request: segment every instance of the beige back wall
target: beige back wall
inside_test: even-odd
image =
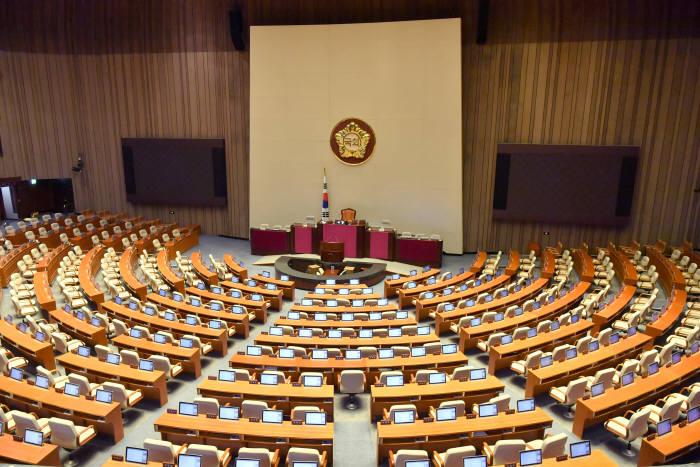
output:
[[[461,102],[461,47],[459,18],[423,21],[303,26],[260,26],[251,28],[250,97],[250,224],[287,224],[303,220],[308,214],[320,217],[322,168],[327,168],[331,218],[340,218],[340,208],[355,207],[359,217],[373,223],[389,218],[398,230],[416,233],[439,233],[443,239],[445,252],[462,253]],[[329,141],[332,128],[340,121],[352,117],[361,118],[373,127],[376,137],[376,146],[370,159],[359,167],[344,164],[331,153]]]

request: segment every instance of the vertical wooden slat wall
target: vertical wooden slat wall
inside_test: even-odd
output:
[[[686,238],[700,245],[700,195],[692,193],[700,181],[700,92],[699,3],[691,0],[590,0],[583,2],[560,0],[491,1],[487,44],[476,45],[477,0],[348,0],[342,1],[196,0],[55,0],[10,0],[0,3],[0,134],[5,155],[0,158],[0,176],[45,177],[73,177],[78,208],[104,208],[184,223],[200,223],[206,233],[248,237],[248,52],[235,51],[231,42],[227,13],[234,3],[241,7],[250,24],[303,24],[411,19],[462,16],[463,25],[463,161],[464,250],[524,248],[528,241],[600,244],[664,238],[675,244]],[[491,218],[496,145],[500,142],[559,144],[625,144],[641,146],[632,222],[626,229],[614,229],[529,223],[494,222]],[[172,207],[176,214],[169,216],[169,207],[132,206],[126,202],[119,141],[121,137],[222,137],[226,139],[228,194],[227,208]],[[70,169],[78,152],[86,154],[86,170],[75,176]],[[284,187],[269,187],[279,192],[283,201]]]

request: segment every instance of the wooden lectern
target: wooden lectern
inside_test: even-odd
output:
[[[323,241],[325,242],[321,242],[320,254],[322,262],[332,262],[339,263],[344,260],[344,242],[327,242]]]

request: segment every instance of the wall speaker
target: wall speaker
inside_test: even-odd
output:
[[[487,37],[488,20],[489,12],[490,0],[479,0],[478,5],[477,28],[477,34],[476,43],[482,45],[486,43]]]
[[[622,217],[629,217],[631,213],[634,192],[637,162],[637,157],[623,157],[621,165],[619,182],[616,203],[615,216]]]
[[[510,164],[511,155],[506,153],[497,153],[496,167],[495,182],[493,200],[493,209],[502,210],[507,209],[508,189],[509,182]]]
[[[233,43],[236,50],[243,51],[245,50],[245,43],[244,34],[243,19],[241,9],[238,7],[229,11],[229,21],[231,37]]]
[[[212,160],[214,188],[214,196],[226,198],[227,194],[226,173],[225,150],[223,147],[212,148]]]
[[[136,194],[135,175],[134,170],[133,151],[132,147],[127,145],[122,145],[122,152],[124,172],[126,194]]]

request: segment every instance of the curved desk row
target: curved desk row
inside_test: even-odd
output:
[[[331,338],[317,336],[308,338],[295,336],[278,336],[270,335],[266,332],[261,332],[254,340],[256,344],[271,346],[275,348],[290,346],[297,346],[309,348],[357,348],[363,346],[371,346],[379,348],[383,348],[395,346],[405,346],[409,347],[420,346],[428,343],[439,342],[439,338],[435,334],[393,337],[379,337],[363,338],[353,337]]]
[[[382,416],[384,408],[389,410],[392,405],[401,404],[414,404],[419,414],[428,416],[430,406],[437,408],[444,401],[461,400],[465,402],[468,412],[474,403],[483,403],[496,396],[504,390],[504,384],[496,377],[489,375],[485,379],[472,381],[450,380],[441,384],[419,384],[414,382],[405,384],[399,387],[378,387],[374,385],[370,386],[371,402],[371,417],[373,421]]]
[[[90,300],[99,306],[104,300],[104,293],[97,285],[94,279],[101,266],[101,260],[104,256],[106,252],[106,248],[100,245],[94,247],[87,252],[80,263],[78,276],[80,285],[84,292]]]
[[[4,318],[0,320],[0,336],[2,339],[2,345],[11,349],[22,355],[27,359],[35,362],[50,370],[56,368],[53,347],[51,343],[38,341],[30,333],[22,333],[17,327],[7,322]]]
[[[145,283],[141,282],[135,274],[135,270],[138,265],[138,253],[136,248],[133,246],[124,250],[119,260],[119,269],[120,275],[126,286],[129,290],[141,300],[143,300],[147,293],[147,287]]]
[[[462,327],[458,330],[460,338],[460,349],[463,351],[469,348],[475,347],[479,340],[486,339],[493,333],[502,332],[506,333],[514,331],[516,328],[526,326],[535,327],[541,321],[547,319],[552,319],[577,305],[590,285],[588,282],[580,282],[575,288],[551,303],[546,304],[537,310],[525,312],[520,315],[489,323],[481,324],[477,326]]]
[[[0,257],[0,287],[7,287],[10,282],[11,275],[19,270],[17,263],[22,259],[24,255],[30,254],[32,248],[38,247],[38,243],[34,242],[25,242],[23,244],[16,246],[4,255]]]
[[[326,412],[331,418],[333,417],[334,395],[334,385],[324,384],[320,387],[307,387],[289,383],[282,383],[275,385],[254,384],[248,381],[218,381],[215,376],[211,376],[197,385],[197,392],[203,397],[209,397],[217,399],[221,405],[226,403],[239,408],[244,400],[255,400],[268,402],[268,406],[276,405],[276,409],[289,413],[297,406],[315,406]]]
[[[290,447],[313,448],[325,453],[332,466],[333,441],[333,423],[329,423],[324,426],[293,425],[289,420],[280,424],[253,422],[247,419],[231,420],[226,420],[215,418],[209,418],[204,415],[194,416],[164,413],[155,422],[155,430],[161,433],[162,439],[178,444],[202,444],[211,445],[223,450],[229,448],[233,451],[237,451],[242,447],[261,447],[266,448],[272,452],[279,448],[281,457],[285,457]]]
[[[186,290],[187,294],[200,297],[204,301],[219,300],[226,306],[230,306],[239,305],[245,307],[249,312],[254,314],[254,319],[264,324],[267,320],[268,309],[269,305],[267,301],[263,300],[257,301],[248,299],[244,296],[241,298],[235,298],[228,295],[214,293],[210,291],[199,289],[195,287],[188,287]],[[187,305],[170,299],[166,299],[156,294],[149,294],[149,300],[158,301],[157,296],[165,306],[172,306],[179,307]],[[163,303],[169,300],[169,304]]]
[[[342,371],[349,369],[357,369],[365,372],[368,381],[373,381],[384,369],[401,370],[407,376],[414,374],[421,369],[435,369],[451,373],[456,368],[467,364],[468,358],[462,353],[458,352],[454,354],[427,355],[422,357],[397,357],[389,359],[378,359],[362,358],[358,360],[336,359],[319,360],[297,357],[290,359],[279,358],[275,356],[250,356],[243,353],[236,353],[229,359],[229,366],[233,368],[242,368],[257,371],[267,369],[273,369],[281,371],[293,378],[298,378],[301,372],[320,372],[333,374],[332,380],[336,381]],[[328,380],[331,381],[330,374]]]
[[[417,272],[417,274],[413,276],[403,276],[397,279],[386,279],[384,283],[384,293],[385,297],[389,298],[398,294],[398,290],[400,290],[404,283],[413,281],[417,282],[421,282],[425,281],[431,277],[437,276],[442,271],[439,269],[432,269],[432,268],[427,271]],[[484,255],[484,262],[486,253],[482,252]]]

